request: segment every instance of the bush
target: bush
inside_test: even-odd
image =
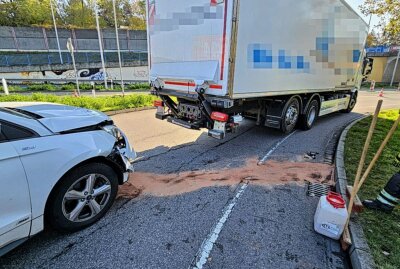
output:
[[[126,88],[130,90],[139,90],[137,89],[145,90],[149,90],[150,88],[150,87],[149,83],[134,83],[136,84],[131,84],[127,85],[127,87]]]
[[[57,87],[51,84],[35,84],[27,86],[27,91],[56,91],[57,89]]]
[[[76,88],[75,84],[63,84],[65,85],[61,85],[60,90],[65,91],[72,91]]]
[[[390,83],[376,82],[375,87],[375,89],[386,88],[397,88],[399,84],[398,83],[394,83],[393,86],[390,86]],[[371,84],[371,82],[364,82],[363,84],[362,82],[362,87],[369,88],[370,88]]]
[[[10,92],[20,92],[26,90],[18,86],[8,86],[9,93]],[[1,85],[0,88],[0,93],[4,93],[3,87]]]
[[[9,86],[9,92],[19,92],[28,91],[37,92],[60,91],[72,91],[76,89],[75,83],[69,83],[61,85],[45,84],[32,84],[25,87],[13,86]],[[125,90],[149,90],[151,86],[147,83],[135,83],[133,84],[129,84],[125,86]],[[122,91],[122,87],[118,84],[114,84],[112,90],[110,84],[107,90],[104,85],[105,84],[97,83],[95,86],[96,91]],[[91,91],[93,88],[91,84],[87,83],[83,83],[79,85],[80,91]],[[0,86],[1,94],[3,91],[2,85]]]
[[[35,93],[30,96],[18,95],[0,95],[0,102],[45,102],[56,103],[80,107],[102,111],[106,111],[119,110],[131,108],[138,108],[143,107],[152,106],[153,102],[156,98],[155,96],[142,94],[136,94],[128,95],[124,97],[120,96],[109,96],[95,97],[97,98],[86,96],[79,97],[65,96],[58,96],[46,94],[39,93]]]

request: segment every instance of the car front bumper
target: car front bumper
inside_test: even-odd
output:
[[[122,183],[124,183],[128,180],[129,176],[130,173],[134,172],[134,169],[133,164],[137,156],[136,152],[133,150],[126,135],[123,132],[123,131],[118,128],[119,131],[122,138],[122,143],[116,143],[112,152],[109,157],[110,161],[111,160],[119,166],[122,173]],[[122,144],[123,146],[120,145]]]

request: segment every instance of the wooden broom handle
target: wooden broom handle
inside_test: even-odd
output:
[[[348,211],[349,215],[351,214],[353,207],[356,192],[355,191],[357,186],[358,186],[362,172],[365,162],[366,157],[372,137],[373,133],[375,129],[378,117],[380,111],[382,106],[383,100],[379,100],[372,120],[366,140],[364,146],[363,150],[358,167],[356,175],[354,182],[353,190],[350,197],[350,203],[349,201]]]
[[[375,164],[380,157],[384,149],[396,130],[400,122],[400,115],[394,123],[391,129],[387,135],[385,139],[382,143],[380,147],[368,167],[364,174],[355,190],[356,195],[367,178],[369,174],[373,168]]]

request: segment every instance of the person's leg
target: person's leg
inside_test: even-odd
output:
[[[400,173],[396,173],[390,180],[375,200],[364,200],[363,202],[364,206],[370,209],[380,210],[384,212],[391,213],[397,204],[398,205],[400,202]]]

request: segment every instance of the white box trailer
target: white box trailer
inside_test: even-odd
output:
[[[355,105],[360,84],[363,77],[362,69],[364,46],[368,32],[368,24],[343,0],[198,0],[147,0],[150,80],[154,94],[158,95],[163,101],[156,104],[159,108],[156,116],[187,128],[208,128],[210,136],[223,138],[227,132],[237,127],[242,116],[255,117],[258,124],[280,129],[284,132],[290,132],[297,126],[307,129],[311,128],[315,120],[319,116],[340,110],[351,111]]]

